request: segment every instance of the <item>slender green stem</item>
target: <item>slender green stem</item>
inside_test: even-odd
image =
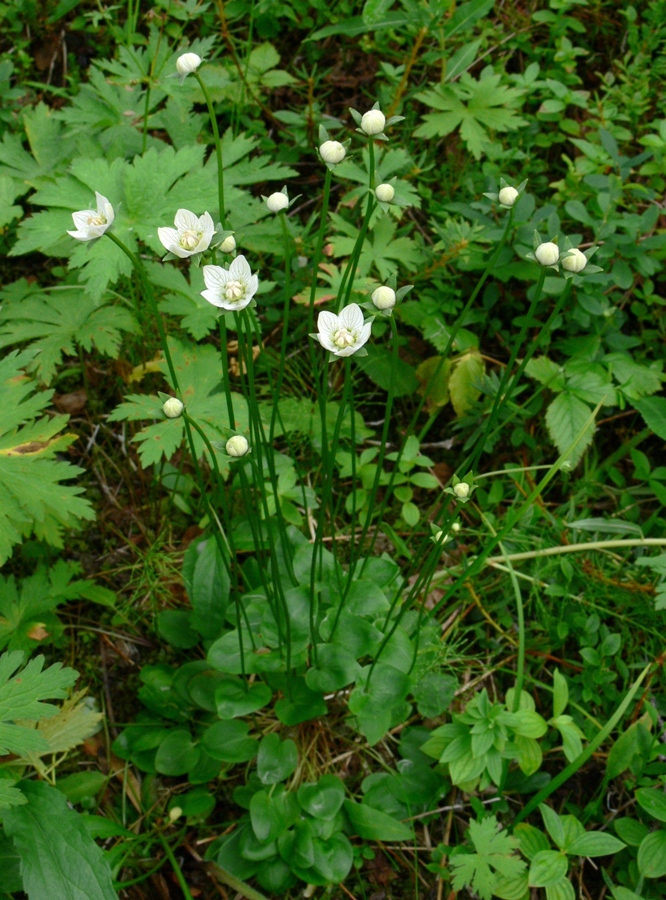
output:
[[[525,627],[524,608],[522,594],[515,572],[509,561],[508,565],[510,577],[515,598],[518,622],[518,653],[516,663],[516,675],[515,692],[512,712],[518,712],[521,704],[521,697],[524,679],[525,653]],[[505,550],[501,541],[498,541],[498,545],[502,553],[505,554]]]
[[[226,219],[226,215],[224,193],[224,175],[222,147],[215,111],[208,91],[203,81],[199,72],[195,70],[194,75],[198,82],[202,90],[208,109],[211,126],[213,132],[217,162],[219,215],[222,227],[224,230]]]
[[[144,116],[142,136],[142,155],[146,154],[147,143],[148,121],[151,90],[150,81],[146,89],[144,108]]]
[[[166,854],[170,862],[179,884],[184,896],[185,900],[193,900],[193,898],[181,869],[169,844],[162,834],[158,832],[158,837],[164,848]]]
[[[519,811],[512,824],[513,828],[534,811],[540,804],[579,770],[610,735],[622,718],[635,696],[641,684],[650,670],[653,663],[649,663],[642,671],[613,715],[602,729],[589,743],[585,748],[565,769],[560,772]]]
[[[584,552],[596,550],[612,550],[630,547],[649,547],[666,547],[666,539],[656,538],[637,538],[635,539],[625,539],[585,542],[546,548],[518,553],[506,554],[486,558],[485,565],[493,565],[497,563],[508,563],[574,552]]]
[[[327,166],[326,171],[323,191],[322,206],[320,217],[320,223],[311,265],[312,280],[310,291],[308,310],[308,333],[314,332],[314,311],[316,295],[317,277],[323,244],[325,236],[327,224],[327,217],[329,205],[332,175],[332,172]],[[314,344],[311,344],[314,363],[317,359],[315,354],[316,348]]]
[[[229,370],[227,343],[227,330],[225,314],[222,314],[219,319],[220,351],[222,367],[222,374],[223,384],[229,418],[229,427],[235,430],[235,418]]]
[[[292,242],[287,223],[285,211],[283,209],[279,214],[283,235],[284,244],[285,272],[283,311],[283,323],[281,339],[279,364],[277,381],[273,395],[273,404],[269,432],[269,444],[272,446],[282,385],[285,372],[287,343],[289,330],[289,319],[291,299],[291,256]]]
[[[210,873],[213,877],[227,885],[247,900],[268,900],[268,898],[226,870],[213,863],[208,863],[207,868]]]

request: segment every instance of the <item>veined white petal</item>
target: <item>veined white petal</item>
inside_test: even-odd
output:
[[[340,321],[337,315],[334,314],[329,311],[324,310],[319,313],[317,324],[317,328],[320,333],[331,334],[335,333],[340,327]]]
[[[225,269],[221,267],[213,265],[207,265],[203,267],[203,277],[207,288],[214,290],[223,288],[229,280],[229,272]]]
[[[371,332],[372,322],[368,322],[368,323],[364,325],[360,332],[356,346],[356,350],[357,349],[365,344],[368,340],[370,336]]]
[[[360,307],[356,303],[352,303],[343,309],[340,313],[339,318],[343,325],[351,331],[360,331],[363,327],[363,313]]]
[[[320,343],[325,349],[337,354],[339,348],[334,344],[332,339],[332,335],[326,332],[321,332],[316,336]]]
[[[178,246],[178,233],[175,229],[168,227],[158,227],[158,237],[163,246],[170,252],[175,252],[173,248]]]
[[[229,272],[233,279],[241,281],[248,281],[252,275],[250,267],[246,259],[243,255],[239,255],[230,264]]]
[[[175,224],[178,231],[186,231],[190,230],[195,231],[199,231],[199,219],[195,214],[188,210],[184,209],[180,209],[176,211],[175,220]]]
[[[201,292],[201,294],[208,302],[217,307],[225,308],[223,299],[219,289],[209,289]]]
[[[257,291],[259,282],[257,274],[250,277],[247,283],[246,294],[250,300]]]
[[[77,229],[81,231],[88,231],[88,220],[96,215],[96,211],[92,210],[84,210],[72,213],[72,218]]]
[[[211,238],[214,233],[214,223],[212,218],[207,211],[199,218],[200,226],[206,235],[210,234]]]

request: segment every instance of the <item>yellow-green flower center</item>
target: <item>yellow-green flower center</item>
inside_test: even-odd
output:
[[[244,291],[243,285],[238,281],[231,281],[226,284],[224,293],[227,300],[232,301],[238,301],[243,297]]]
[[[340,348],[345,348],[353,345],[356,341],[355,335],[345,327],[343,327],[334,333],[333,338],[333,343]]]
[[[191,251],[195,249],[199,243],[201,235],[193,230],[187,230],[180,236],[180,244],[183,249]]]
[[[88,217],[87,222],[88,226],[101,226],[106,224],[106,218],[98,213]]]

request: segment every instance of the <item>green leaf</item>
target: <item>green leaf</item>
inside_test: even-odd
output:
[[[377,743],[390,727],[392,709],[404,700],[409,689],[409,677],[403,672],[386,662],[380,662],[376,665],[369,687],[367,683],[370,667],[365,668],[349,698],[349,710],[359,717],[359,727],[371,744]]]
[[[606,856],[617,853],[626,846],[622,841],[610,834],[603,832],[593,832],[591,831],[577,837],[566,849],[567,854],[588,857]]]
[[[88,500],[79,496],[85,488],[65,486],[59,482],[81,475],[82,469],[56,458],[75,440],[75,435],[61,434],[68,416],[58,415],[37,420],[37,416],[44,412],[52,397],[52,391],[35,393],[36,384],[24,375],[23,369],[33,362],[35,350],[9,352],[0,362],[0,392],[2,399],[0,410],[0,566],[9,558],[11,547],[31,534],[56,546],[62,546],[62,528],[74,526],[78,519],[93,520],[94,513]]]
[[[194,558],[193,570],[184,583],[194,610],[191,619],[191,626],[199,632],[204,639],[212,640],[219,636],[224,627],[230,592],[230,581],[228,571],[215,538],[211,536],[206,540],[193,542],[186,552]],[[189,572],[189,568],[184,565],[184,570]]]
[[[297,794],[298,802],[304,811],[315,818],[325,821],[330,821],[335,817],[342,806],[345,796],[345,791],[343,783],[336,775],[324,775],[314,784],[304,783],[299,786]]]
[[[181,391],[181,398],[188,412],[204,431],[211,442],[226,443],[230,428],[234,431],[247,431],[249,427],[247,403],[241,395],[232,393],[235,422],[230,424],[225,396],[220,390],[222,378],[220,355],[213,345],[194,345],[169,338],[169,344]],[[148,418],[156,419],[157,423],[141,430],[132,440],[140,444],[139,452],[144,466],[158,462],[163,458],[170,458],[180,446],[185,434],[183,418],[167,419],[162,411],[162,401],[157,397],[131,395],[107,417],[110,421],[133,420]],[[195,430],[192,435],[198,459],[207,454],[205,443]],[[220,453],[218,460],[221,470],[227,471],[228,463],[226,457]],[[166,380],[171,383],[166,362],[161,360],[160,367],[165,374]]]
[[[550,437],[561,455],[568,452],[574,441],[578,439],[576,446],[570,453],[568,461],[573,467],[579,462],[587,447],[591,444],[595,431],[594,421],[587,424],[592,411],[588,405],[571,394],[565,392],[558,395],[549,406],[546,413],[546,425]]]
[[[317,665],[310,668],[305,677],[306,683],[311,690],[321,693],[326,693],[339,690],[354,682],[362,669],[354,654],[344,646],[337,644],[317,644]]]
[[[463,74],[458,83],[441,85],[416,95],[416,99],[439,111],[424,115],[424,123],[414,131],[416,137],[444,137],[460,126],[460,136],[476,159],[480,159],[492,142],[487,129],[504,132],[516,130],[526,126],[527,122],[518,116],[514,110],[524,102],[524,92],[518,88],[512,88],[501,84],[502,75],[494,73],[491,67],[485,67],[478,80],[467,73]]]
[[[24,278],[0,291],[0,348],[27,342],[39,351],[27,371],[34,371],[42,383],[50,384],[65,355],[76,356],[77,346],[86,351],[96,350],[113,358],[118,357],[123,332],[137,332],[137,325],[131,313],[122,307],[110,305],[112,298],[97,300],[85,293],[82,287],[59,288],[48,291],[30,286]]]
[[[288,778],[296,769],[298,762],[298,754],[296,746],[293,740],[289,739],[282,741],[276,733],[270,733],[260,741],[257,759],[257,773],[262,783],[268,785],[276,784]]]
[[[451,402],[458,417],[464,416],[478,399],[481,393],[477,386],[485,374],[485,364],[480,354],[474,350],[461,357],[454,367],[448,382],[448,386]]]
[[[157,772],[174,777],[184,775],[191,771],[196,765],[199,760],[199,751],[196,745],[192,740],[191,735],[188,729],[176,729],[169,732],[159,746],[155,760],[155,768]]]
[[[10,780],[3,777],[0,780],[0,811],[19,805],[27,803],[27,799],[16,786],[16,781]],[[0,861],[3,859],[0,853]]]
[[[242,680],[229,678],[220,683],[215,690],[215,701],[217,714],[222,719],[230,719],[251,714],[266,706],[272,698],[272,691],[268,685],[259,681],[247,686]]]
[[[328,37],[341,34],[350,37],[356,37],[369,31],[377,32],[379,30],[390,28],[401,28],[409,21],[403,13],[396,13],[386,17],[381,21],[366,22],[362,16],[357,16],[349,18],[343,18],[341,22],[327,26],[316,31],[305,40],[309,41],[318,41]]]
[[[662,829],[645,836],[638,849],[637,862],[639,872],[643,877],[651,879],[666,877],[666,830]]]
[[[546,886],[546,900],[575,900],[576,895],[573,887],[571,883],[565,876]]]
[[[358,266],[358,276],[365,277],[375,267],[381,279],[385,281],[401,267],[409,272],[417,270],[423,261],[423,254],[417,244],[411,237],[403,236],[396,237],[397,223],[387,214],[381,218],[369,237],[364,242]],[[334,255],[347,257],[351,255],[357,242],[360,232],[336,214],[331,214],[332,221],[343,234],[342,236],[335,235],[331,240]]]
[[[23,213],[22,207],[18,205],[13,205],[15,199],[25,193],[25,186],[23,186],[16,180],[5,175],[0,175],[0,228],[6,226],[15,219],[22,217]]]
[[[445,23],[443,30],[443,37],[448,38],[468,30],[479,20],[488,15],[493,8],[495,0],[469,0],[456,8],[452,16]]]
[[[547,385],[550,390],[557,391],[561,391],[565,385],[565,378],[561,367],[544,356],[531,358],[525,367],[525,371],[527,375],[535,379],[542,384]]]
[[[666,440],[666,399],[662,397],[648,397],[633,403],[634,407],[640,412],[648,427],[662,440]]]
[[[553,700],[553,717],[556,718],[564,712],[568,703],[568,682],[558,669],[555,669],[553,675],[553,683],[554,687]]]
[[[292,726],[327,714],[327,706],[321,692],[311,690],[304,679],[299,676],[288,676],[288,686],[282,699],[278,700],[275,705],[275,713],[282,724]]]
[[[108,863],[86,830],[82,816],[68,808],[66,797],[57,790],[42,782],[21,782],[21,789],[28,799],[28,803],[3,812],[4,829],[21,857],[21,867],[24,889],[32,900],[49,897],[66,897],[70,900],[116,900],[117,895],[112,885],[111,871]]]
[[[392,352],[383,346],[373,344],[367,346],[367,356],[360,358],[355,357],[355,361],[374,383],[384,390],[389,391],[392,387],[394,396],[399,397],[413,394],[418,386],[417,377],[412,366],[399,357],[394,362]]]
[[[568,862],[566,857],[561,851],[547,850],[543,850],[536,854],[531,863],[529,871],[529,883],[530,887],[545,887],[554,884],[565,876],[568,868]]]
[[[649,759],[653,742],[651,734],[643,722],[638,721],[632,724],[614,743],[608,755],[606,766],[606,775],[607,779],[613,779],[631,767],[636,760],[645,762]],[[636,796],[640,806],[641,801],[637,791]],[[666,818],[660,820],[666,821]]]
[[[412,691],[419,713],[426,718],[434,718],[444,712],[451,705],[457,686],[457,679],[453,676],[443,674],[439,672],[432,671],[424,674]]]
[[[642,841],[649,833],[648,827],[643,823],[631,818],[623,818],[614,820],[614,826],[615,830],[621,839],[628,845],[634,847],[638,847]]]
[[[470,821],[469,835],[476,852],[458,855],[450,858],[450,864],[454,872],[452,884],[456,892],[468,887],[475,891],[481,900],[490,900],[495,889],[497,873],[511,879],[519,877],[526,870],[526,863],[514,854],[519,845],[517,839],[501,831],[495,816],[490,816],[480,821]]]
[[[413,841],[413,833],[411,828],[391,816],[363,803],[359,803],[346,799],[343,804],[350,821],[354,833],[367,840],[394,841]]]
[[[108,778],[101,771],[92,771],[77,772],[64,778],[59,778],[57,784],[57,789],[72,803],[78,803],[86,798],[95,796],[105,787],[108,782]]]
[[[563,819],[550,807],[547,804],[543,803],[538,806],[548,833],[556,845],[561,849],[565,846],[565,833]]]
[[[203,733],[201,740],[201,747],[214,759],[232,763],[247,762],[255,756],[258,750],[258,740],[248,737],[249,726],[246,722],[234,719],[216,722]]]
[[[538,852],[550,849],[550,846],[547,837],[538,829],[526,823],[519,823],[514,830],[514,834],[519,840],[521,852],[531,861]]]
[[[666,797],[662,792],[655,789],[647,788],[640,788],[635,793],[636,799],[640,807],[650,814],[654,818],[662,822],[666,822]]]

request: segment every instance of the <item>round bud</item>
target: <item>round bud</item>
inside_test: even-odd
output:
[[[184,405],[181,400],[175,397],[171,397],[165,401],[162,408],[165,415],[169,418],[176,418],[180,417],[184,409]]]
[[[183,812],[182,808],[178,806],[173,806],[169,812],[169,819],[171,823],[173,823],[182,816]]]
[[[346,157],[346,151],[343,145],[337,141],[328,140],[321,144],[319,151],[321,158],[325,163],[333,165],[340,163]]]
[[[361,129],[369,136],[377,135],[382,133],[386,123],[386,119],[383,113],[378,109],[373,109],[368,111],[362,116],[361,123]]]
[[[381,202],[391,203],[395,195],[395,190],[392,184],[386,183],[382,183],[376,187],[375,192],[376,198]]]
[[[452,531],[456,533],[458,533],[461,529],[461,524],[458,522],[454,522],[451,526]]]
[[[460,499],[466,499],[469,495],[470,490],[470,486],[465,482],[460,482],[453,487],[453,491],[456,497]]]
[[[512,207],[518,198],[519,192],[513,187],[508,186],[501,189],[498,196],[499,201],[503,206]]]
[[[195,72],[202,62],[201,57],[194,53],[186,53],[177,58],[176,64],[176,68],[179,75],[183,77]]]
[[[289,201],[287,196],[281,192],[275,192],[268,197],[266,201],[269,212],[277,213],[289,206]]]
[[[396,300],[396,295],[394,290],[387,286],[381,286],[374,291],[371,297],[373,303],[376,308],[380,310],[386,310],[391,309],[395,306]]]
[[[219,246],[221,252],[229,253],[236,249],[236,241],[233,235],[230,235],[224,239]]]
[[[239,458],[245,456],[249,450],[249,444],[246,438],[242,435],[235,435],[226,442],[226,452],[228,456]]]
[[[576,248],[570,251],[568,255],[564,256],[561,262],[563,268],[568,271],[574,273],[580,273],[587,266],[587,258],[582,251]]]
[[[540,264],[544,266],[552,266],[558,263],[559,257],[559,248],[554,242],[544,242],[539,245],[535,251],[535,257]]]

